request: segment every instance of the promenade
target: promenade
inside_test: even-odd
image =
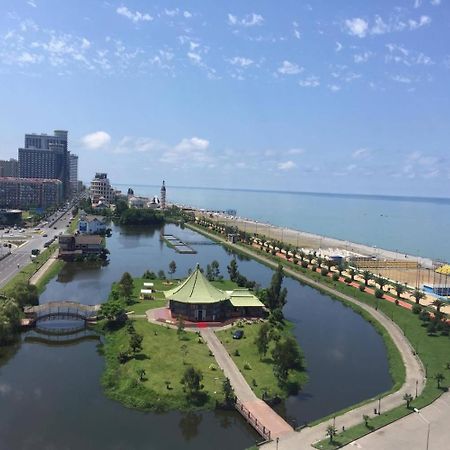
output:
[[[406,393],[415,394],[416,388],[419,395],[422,391],[426,381],[424,369],[420,360],[416,357],[410,344],[398,326],[389,318],[379,311],[351,297],[336,291],[330,287],[314,281],[307,277],[285,266],[284,270],[287,275],[340,298],[357,305],[369,313],[387,330],[398,349],[405,365],[406,379],[402,387],[397,391],[384,397],[382,401],[382,410],[389,410],[404,404],[403,395]],[[265,450],[276,449],[278,444],[278,450],[302,450],[311,449],[311,444],[326,438],[326,428],[330,422],[326,421],[315,426],[303,429],[299,432],[293,432],[281,435],[278,443],[274,442],[264,444],[261,448]],[[340,430],[343,426],[347,429],[360,423],[363,415],[373,416],[374,409],[378,409],[378,399],[373,399],[372,401],[336,417],[336,427]],[[218,240],[239,251],[274,268],[278,267],[277,263],[263,257],[244,247],[229,243],[217,236],[194,227],[214,240]]]

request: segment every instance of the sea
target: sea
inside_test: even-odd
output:
[[[167,190],[167,202],[211,210],[235,210],[238,216],[293,229],[371,246],[428,258],[440,261],[450,261],[450,198],[435,198],[370,195],[272,191],[186,187],[177,187],[168,185]],[[150,196],[159,195],[159,185],[115,185],[125,193],[130,186],[136,195]]]

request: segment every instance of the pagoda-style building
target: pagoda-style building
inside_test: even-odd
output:
[[[247,289],[238,289],[231,291],[223,291],[215,287],[203,274],[197,264],[195,271],[184,281],[174,289],[164,292],[165,296],[169,301],[169,307],[173,317],[180,317],[189,321],[204,321],[208,322],[228,320],[232,318],[247,317],[262,317],[265,312],[263,303]]]

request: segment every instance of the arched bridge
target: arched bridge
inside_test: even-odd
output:
[[[86,305],[70,301],[55,301],[39,305],[25,308],[24,311],[26,318],[30,319],[33,323],[37,321],[52,320],[77,319],[83,320],[86,322],[96,321],[100,307],[100,305]]]

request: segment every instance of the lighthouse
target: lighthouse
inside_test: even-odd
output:
[[[160,192],[160,206],[163,211],[166,207],[166,192],[165,181],[163,180]]]

